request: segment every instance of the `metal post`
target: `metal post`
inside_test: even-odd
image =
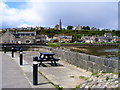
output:
[[[4,47],[4,53],[6,53],[6,44]]]
[[[12,57],[14,57],[14,47],[12,47]]]
[[[19,52],[22,52],[24,50],[21,48],[20,47]]]
[[[20,65],[23,65],[23,52],[20,52]]]
[[[38,62],[37,64],[38,57],[33,57],[33,85],[38,85]]]
[[[22,52],[22,47],[20,45],[18,48],[19,53],[21,50]]]

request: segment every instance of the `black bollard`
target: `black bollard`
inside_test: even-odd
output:
[[[21,48],[19,48],[19,52],[22,52],[24,50]]]
[[[4,47],[4,53],[6,53],[6,44]]]
[[[20,52],[20,65],[23,65],[23,52]]]
[[[22,52],[22,47],[20,45],[18,48],[19,53],[21,50]]]
[[[38,57],[33,57],[33,85],[38,85],[38,62],[37,64]]]
[[[14,57],[14,47],[12,47],[12,57]]]

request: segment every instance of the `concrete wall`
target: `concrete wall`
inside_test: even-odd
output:
[[[71,64],[72,64],[86,70],[93,72],[99,72],[101,71],[110,73],[114,73],[118,72],[119,69],[120,71],[120,67],[118,67],[118,62],[119,64],[118,60],[115,60],[104,58],[99,57],[91,55],[80,53],[70,51],[66,50],[58,49],[51,48],[53,49],[47,48],[48,49],[49,49],[59,57],[62,57],[60,58],[70,63]]]

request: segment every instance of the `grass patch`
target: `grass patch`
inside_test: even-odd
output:
[[[108,72],[102,72],[102,74],[106,74]]]
[[[97,79],[100,75],[96,75]]]
[[[117,72],[113,74],[118,75],[120,74],[119,72]]]
[[[64,88],[58,85],[54,85],[58,90],[62,90]]]
[[[81,84],[77,85],[76,86],[76,87],[71,89],[71,90],[75,90],[79,88],[80,88]]]
[[[88,80],[88,77],[83,76],[79,76],[79,78],[86,80]]]
[[[92,73],[92,75],[97,77],[97,78],[101,75],[97,75],[99,74],[97,71],[96,73]]]
[[[74,88],[80,88],[81,85],[78,85]]]
[[[109,77],[106,77],[106,80],[109,80]]]
[[[60,44],[58,43],[47,43],[47,45],[51,47],[56,47],[54,48],[59,47],[60,47]]]
[[[41,75],[49,81],[49,83],[50,83],[55,86],[58,90],[62,90],[64,88],[60,86],[55,84],[47,78],[44,74],[39,71],[38,71]]]
[[[93,77],[95,75],[98,75],[98,72],[94,73],[92,73]]]

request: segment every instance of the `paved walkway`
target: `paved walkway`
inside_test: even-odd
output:
[[[2,88],[31,88],[31,86],[27,79],[26,78],[26,77],[19,66],[17,64],[11,57],[2,53],[1,52],[2,56]]]
[[[83,82],[86,80],[82,78],[82,79],[79,77],[85,77],[87,78],[91,76],[91,72],[86,72],[86,70],[81,69],[64,61],[65,60],[61,60],[58,62],[58,66],[54,66],[49,63],[47,63],[41,64],[43,65],[39,67],[39,71],[43,74],[51,81],[55,84],[60,86],[64,88],[74,88],[79,85],[83,83]],[[33,59],[32,61],[33,56],[39,56],[39,52],[33,51],[26,51],[24,55],[24,60],[27,61],[31,66],[33,61]],[[45,52],[44,50],[43,52]]]
[[[56,88],[48,81],[50,81],[56,85],[59,85],[60,87],[67,88],[74,88],[79,85],[83,83],[86,80],[83,78],[79,78],[82,77],[90,77],[91,75],[91,73],[84,70],[76,67],[76,66],[68,64],[68,63],[63,60],[61,60],[58,62],[58,66],[54,66],[49,63],[47,63],[41,64],[43,65],[39,67],[39,72],[41,72],[44,76],[48,78],[48,80],[45,78],[40,74],[39,75],[39,85],[35,86],[32,85],[33,81],[32,80],[32,74],[33,56],[39,56],[39,52],[31,51],[25,51],[24,58],[23,66],[20,66],[19,63],[19,54],[17,53],[15,53],[15,57],[13,58],[11,58],[11,53],[9,52],[6,53],[8,54],[3,54],[2,52],[2,58],[3,62],[2,64],[4,65],[2,70],[3,70],[3,83],[2,87],[19,88]],[[9,82],[10,80],[11,82],[11,83]],[[44,50],[43,52],[45,52]],[[9,75],[11,76],[8,76]]]
[[[9,52],[5,53],[7,54],[1,53],[2,55],[2,88],[55,88],[51,83],[40,74],[38,73],[39,80],[38,81],[38,85],[33,85],[33,71],[32,71],[33,69],[31,65],[30,65],[25,61],[24,60],[24,65],[22,66],[19,65],[19,58],[16,54],[14,58],[11,58],[11,53]]]

